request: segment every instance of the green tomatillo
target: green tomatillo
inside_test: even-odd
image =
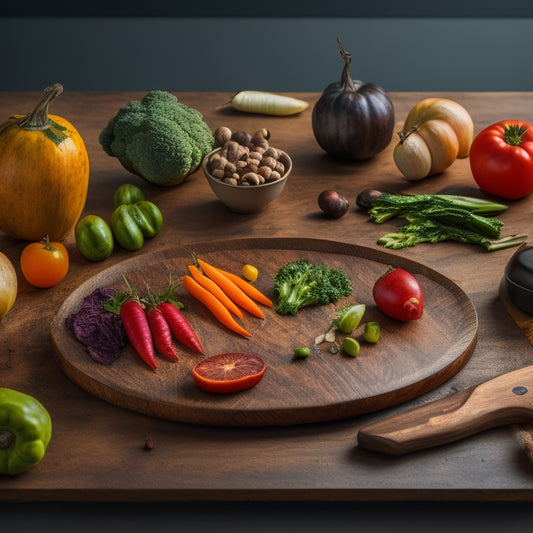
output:
[[[140,188],[132,184],[127,183],[122,185],[117,188],[114,194],[113,199],[114,209],[121,205],[130,205],[145,200],[144,194]]]
[[[39,401],[31,396],[8,388],[0,388],[0,474],[16,475],[24,472],[41,461],[45,454],[52,435],[52,422],[49,413]]]
[[[109,257],[113,251],[114,247],[114,240],[112,231],[108,223],[102,218],[96,215],[86,215],[76,224],[75,233],[76,242],[79,252],[87,259],[93,261],[100,261]]]
[[[145,238],[151,238],[158,234],[162,226],[163,220],[162,213],[154,203],[144,200],[134,204],[126,205],[121,205],[114,210],[111,219],[111,228],[116,239],[122,247],[128,250],[138,250],[143,246]]]

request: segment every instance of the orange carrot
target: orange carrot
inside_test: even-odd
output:
[[[189,265],[188,268],[193,278],[202,286],[210,292],[232,313],[242,320],[243,318],[243,314],[241,310],[226,294],[217,284],[205,275],[194,265]]]
[[[221,269],[216,267],[219,272],[220,272],[231,280],[244,292],[250,297],[259,303],[269,307],[273,307],[273,302],[253,285],[239,276],[235,274]]]
[[[209,311],[225,326],[229,329],[246,337],[251,337],[251,333],[238,324],[228,310],[213,294],[203,287],[189,275],[185,275],[183,278],[183,284],[187,291],[196,299],[206,306]]]
[[[260,318],[264,318],[264,314],[257,304],[232,281],[227,277],[219,272],[215,267],[199,259],[196,260],[202,269],[205,275],[212,279],[227,295],[231,299],[239,306],[255,316]]]

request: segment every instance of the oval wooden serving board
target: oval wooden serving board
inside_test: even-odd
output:
[[[135,257],[105,270],[85,282],[68,297],[52,322],[51,331],[58,364],[71,380],[90,393],[112,404],[155,417],[195,424],[237,426],[289,425],[334,420],[375,411],[410,400],[436,387],[457,373],[468,360],[476,345],[478,320],[474,306],[465,293],[448,278],[423,265],[385,251],[326,240],[280,238],[276,239],[241,239],[189,244]],[[206,357],[226,351],[253,351],[265,359],[268,368],[261,382],[251,389],[231,395],[218,395],[202,391],[194,383],[190,370],[202,357],[178,346],[180,355],[178,363],[158,357],[158,370],[154,372],[127,346],[118,360],[107,366],[95,362],[65,326],[66,317],[77,311],[83,299],[96,288],[111,287],[124,290],[123,272],[141,295],[147,283],[154,292],[164,292],[171,274],[178,298],[185,304],[184,313],[195,329],[203,344]],[[343,269],[352,279],[353,296],[329,306],[304,308],[295,316],[280,316],[266,307],[264,321],[246,314],[243,321],[253,337],[246,339],[223,328],[201,304],[191,298],[179,282],[191,261],[191,250],[208,262],[239,274],[243,264],[250,262],[258,267],[260,274],[256,285],[275,300],[272,287],[274,274],[286,262],[303,258]],[[416,322],[402,323],[388,318],[377,309],[372,298],[372,285],[390,265],[403,268],[416,275],[425,293],[424,316]],[[374,320],[380,323],[383,335],[376,345],[363,345],[357,358],[329,352],[327,343],[314,347],[314,338],[326,331],[337,309],[356,301],[368,306],[363,322]],[[294,360],[294,347],[311,346],[311,355],[305,360]]]

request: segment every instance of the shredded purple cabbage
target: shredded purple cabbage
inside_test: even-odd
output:
[[[108,288],[100,288],[95,290],[83,300],[78,312],[73,314],[66,318],[66,325],[71,331],[77,340],[86,346],[89,354],[93,360],[106,365],[110,364],[120,357],[122,350],[126,344],[127,338],[119,315],[104,309],[104,303],[115,296],[115,290]]]

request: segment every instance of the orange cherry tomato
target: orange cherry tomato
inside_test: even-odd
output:
[[[68,252],[64,245],[58,242],[50,242],[47,235],[42,241],[30,243],[23,249],[20,259],[20,264],[23,275],[28,282],[35,287],[44,288],[52,287],[61,281],[67,274],[69,267],[69,257]]]

